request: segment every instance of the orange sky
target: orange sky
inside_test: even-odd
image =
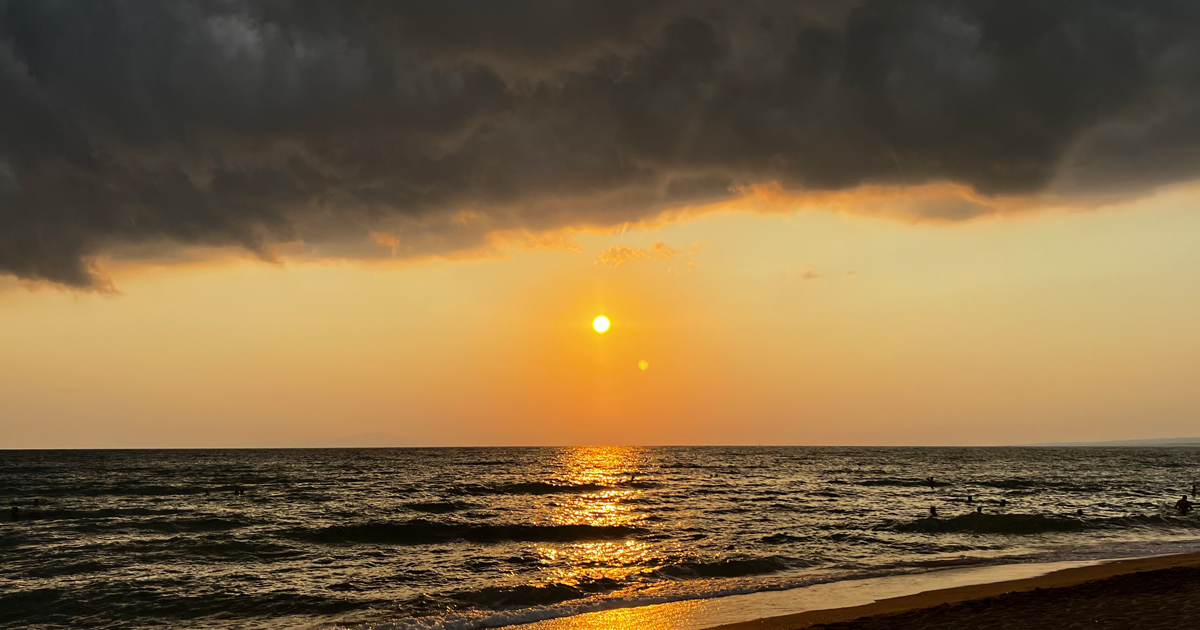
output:
[[[106,264],[120,293],[100,294],[0,282],[0,447],[93,447],[319,445],[353,434],[383,432],[411,445],[538,444],[987,444],[1193,435],[1200,407],[1200,224],[1195,193],[1182,191],[1102,210],[1026,212],[953,224],[925,224],[815,210],[768,214],[721,212],[654,228],[547,238],[548,249],[507,243],[477,259],[414,263],[215,260],[169,265],[111,261]],[[591,330],[591,320],[602,313],[614,324],[605,336]]]

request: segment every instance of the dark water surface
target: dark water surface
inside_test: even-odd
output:
[[[824,581],[974,564],[1123,556],[1200,549],[1200,517],[1179,517],[1168,507],[1200,477],[1200,448],[1039,448],[482,448],[424,449],[120,451],[0,451],[0,501],[21,507],[16,522],[6,507],[0,520],[0,626],[17,628],[128,628],[162,626],[198,628],[300,628],[336,625],[394,628],[480,628],[612,607],[794,587]],[[927,518],[929,506],[937,506],[939,519]]]

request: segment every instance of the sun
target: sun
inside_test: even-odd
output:
[[[609,330],[610,326],[610,321],[605,315],[599,315],[593,320],[592,325],[593,329],[598,333],[603,334]]]

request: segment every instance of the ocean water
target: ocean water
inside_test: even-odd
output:
[[[0,626],[18,628],[313,628],[466,629],[507,625],[618,607],[792,588],[853,578],[930,571],[945,567],[1127,556],[1200,549],[1200,517],[1179,517],[1169,507],[1200,478],[1200,448],[624,448],[551,448],[117,451],[0,451]]]

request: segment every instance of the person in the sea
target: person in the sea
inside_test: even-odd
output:
[[[1193,503],[1188,500],[1187,495],[1183,495],[1179,501],[1175,505],[1176,509],[1179,511],[1180,515],[1186,516],[1193,508]]]
[[[935,489],[935,481],[933,476],[931,476],[926,479],[927,483],[931,489]]]
[[[983,506],[978,506],[977,508],[977,512],[978,514],[982,514]]]
[[[931,518],[935,518],[938,516],[936,508],[936,506],[931,506],[929,509]]]
[[[967,495],[966,502],[967,504],[971,504],[973,503],[973,499],[972,495]]]
[[[1007,506],[1007,502],[1006,499],[1001,499],[1000,502],[999,501],[1001,507],[1005,507]]]

